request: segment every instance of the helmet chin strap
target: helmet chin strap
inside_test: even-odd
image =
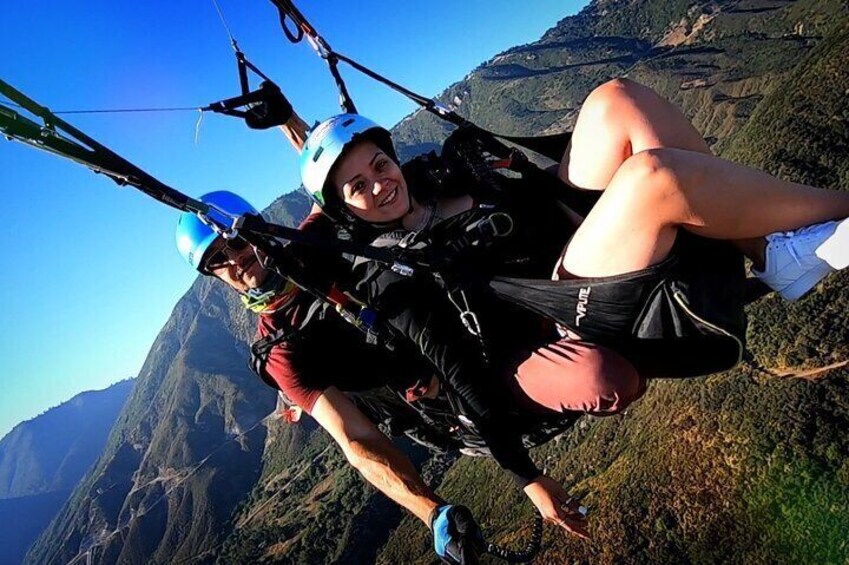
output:
[[[251,297],[257,297],[265,295],[269,293],[276,293],[282,289],[287,279],[275,271],[270,269],[268,276],[262,284],[256,288],[247,290],[244,294]]]
[[[403,217],[410,214],[413,210],[413,201],[412,194],[410,191],[408,186],[407,192],[408,196],[408,205],[407,210],[402,218],[403,220]]]

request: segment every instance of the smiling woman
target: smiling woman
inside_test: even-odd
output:
[[[27,277],[26,289],[5,276],[0,283],[0,309],[4,326],[18,329],[0,335],[0,379],[6,384],[0,407],[0,436],[17,423],[86,389],[96,388],[137,373],[153,340],[192,278],[174,255],[169,237],[174,211],[152,204],[140,195],[113,190],[84,170],[21,147],[5,144],[0,147],[0,161],[6,193],[7,229],[26,245],[14,247],[6,261]],[[231,55],[212,3],[206,10],[192,4],[95,0],[83,10],[68,2],[9,0],[4,10],[38,22],[39,34],[10,17],[0,22],[0,32],[17,54],[4,63],[3,78],[57,110],[201,106],[234,92]],[[564,6],[561,0],[540,0],[521,18],[514,18],[515,4],[506,0],[420,5],[372,0],[360,4],[361,13],[381,13],[382,42],[362,41],[362,27],[351,26],[347,2],[310,3],[306,14],[344,52],[377,65],[390,76],[424,91],[436,92],[500,50],[535,39],[559,19],[584,5],[583,1]],[[209,120],[202,128],[199,147],[192,144],[196,115],[177,113],[74,115],[73,122],[147,169],[193,194],[232,186],[263,206],[299,183],[293,159],[281,158],[282,137],[249,133],[236,121]],[[333,88],[320,61],[306,49],[289,48],[280,42],[279,24],[269,3],[259,0],[248,2],[220,2],[234,31],[263,70],[286,86],[287,94],[308,117],[326,115],[335,109]],[[369,89],[356,99],[361,109],[391,124],[412,110],[409,103],[391,93]],[[42,338],[50,338],[51,355],[42,355]],[[71,240],[73,245],[56,245],[52,242]]]
[[[362,219],[369,223],[380,224],[393,221],[408,212],[411,206],[411,197],[399,164],[372,142],[364,142],[355,146],[348,152],[347,159],[329,175],[334,185],[339,188],[335,198],[340,199]]]

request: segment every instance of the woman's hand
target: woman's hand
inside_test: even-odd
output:
[[[587,540],[592,540],[587,528],[587,518],[580,510],[580,502],[570,496],[559,483],[547,476],[542,475],[532,482],[525,486],[523,490],[533,503],[546,521],[556,524],[570,533]]]

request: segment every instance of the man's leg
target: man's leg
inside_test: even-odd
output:
[[[646,381],[624,357],[605,347],[585,342],[564,339],[541,347],[533,351],[516,369],[516,383],[535,410],[562,412],[566,411],[581,412],[599,416],[612,415],[620,412],[643,395],[646,389]]]

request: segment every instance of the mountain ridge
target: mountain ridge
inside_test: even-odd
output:
[[[3,549],[0,560],[3,565],[20,563],[30,546],[57,514],[85,473],[94,464],[103,448],[109,431],[135,383],[135,379],[126,379],[101,390],[83,392],[33,418],[19,424],[0,441],[0,545]]]
[[[11,498],[71,489],[81,477],[86,467],[94,461],[105,439],[105,432],[111,425],[134,383],[134,379],[125,379],[103,389],[95,391],[85,391],[60,404],[16,425],[0,442],[0,499]]]

